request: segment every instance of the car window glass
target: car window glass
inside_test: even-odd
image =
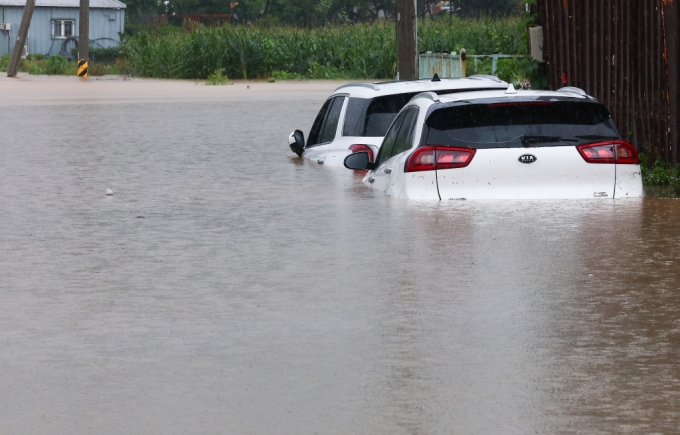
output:
[[[385,136],[388,128],[399,112],[410,100],[416,93],[407,93],[374,98],[371,102],[366,110],[364,131],[362,136],[371,137],[378,137]]]
[[[479,104],[448,107],[436,110],[428,117],[426,124],[430,127],[427,140],[427,144],[440,145],[467,146],[477,149],[492,148],[515,148],[535,146],[572,146],[597,140],[616,139],[619,135],[613,124],[606,108],[599,103],[566,101],[530,101],[526,102]]]
[[[418,108],[410,108],[406,113],[403,124],[396,138],[394,146],[390,157],[386,157],[386,159],[408,150],[412,148],[414,136],[416,129],[416,124],[418,112]]]
[[[318,142],[319,144],[331,142],[335,139],[338,123],[345,97],[337,97],[332,99],[329,109],[319,136]]]
[[[378,155],[376,159],[376,163],[378,166],[391,157],[396,138],[402,125],[404,120],[407,113],[403,111],[396,119],[387,133],[384,139]]]
[[[350,97],[348,102],[343,125],[343,129],[342,136],[363,136],[363,127],[362,120],[367,104],[370,100]]]
[[[314,122],[308,138],[306,146],[308,147],[313,146],[319,143],[319,137],[323,124],[325,118],[332,100],[327,100],[324,104],[320,110]]]

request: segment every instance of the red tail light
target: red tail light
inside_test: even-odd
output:
[[[354,144],[349,147],[353,154],[354,153],[364,152],[368,153],[370,162],[374,162],[374,154],[372,149],[370,146],[361,144]]]
[[[577,146],[579,152],[586,162],[593,163],[639,164],[639,158],[636,149],[629,143],[623,140],[613,140],[615,141],[601,142]]]
[[[468,166],[477,151],[469,148],[461,148],[442,146],[426,146],[417,149],[408,159],[406,165],[405,172],[432,171],[430,170],[460,168]]]
[[[616,147],[617,154],[616,159],[616,164],[639,164],[639,158],[637,150],[629,143],[625,141],[618,141]]]

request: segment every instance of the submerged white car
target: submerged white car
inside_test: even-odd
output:
[[[605,107],[580,89],[571,87],[553,91],[517,91],[510,85],[507,90],[467,92],[443,95],[428,92],[417,95],[402,109],[389,129],[374,163],[366,153],[351,154],[345,160],[345,167],[356,170],[370,169],[363,181],[366,185],[397,198],[448,200],[479,199],[638,198],[644,196],[637,149],[622,138]]]
[[[296,130],[289,137],[289,147],[299,156],[328,165],[342,167],[346,156],[355,152],[367,152],[371,162],[377,154],[386,132],[401,109],[417,94],[428,91],[440,95],[461,92],[468,92],[486,90],[505,90],[509,84],[495,77],[478,75],[462,79],[440,79],[436,77],[425,80],[378,83],[355,83],[342,86],[335,90],[322,106],[314,122],[306,142],[302,131]]]

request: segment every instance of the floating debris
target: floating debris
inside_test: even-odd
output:
[[[139,215],[141,216],[136,216],[137,219],[145,219],[145,216]]]

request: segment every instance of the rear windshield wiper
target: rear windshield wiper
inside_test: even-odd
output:
[[[532,136],[526,135],[521,137],[522,144],[526,147],[529,147],[535,144],[557,142],[578,142],[578,139],[568,139],[560,137],[554,136]]]

